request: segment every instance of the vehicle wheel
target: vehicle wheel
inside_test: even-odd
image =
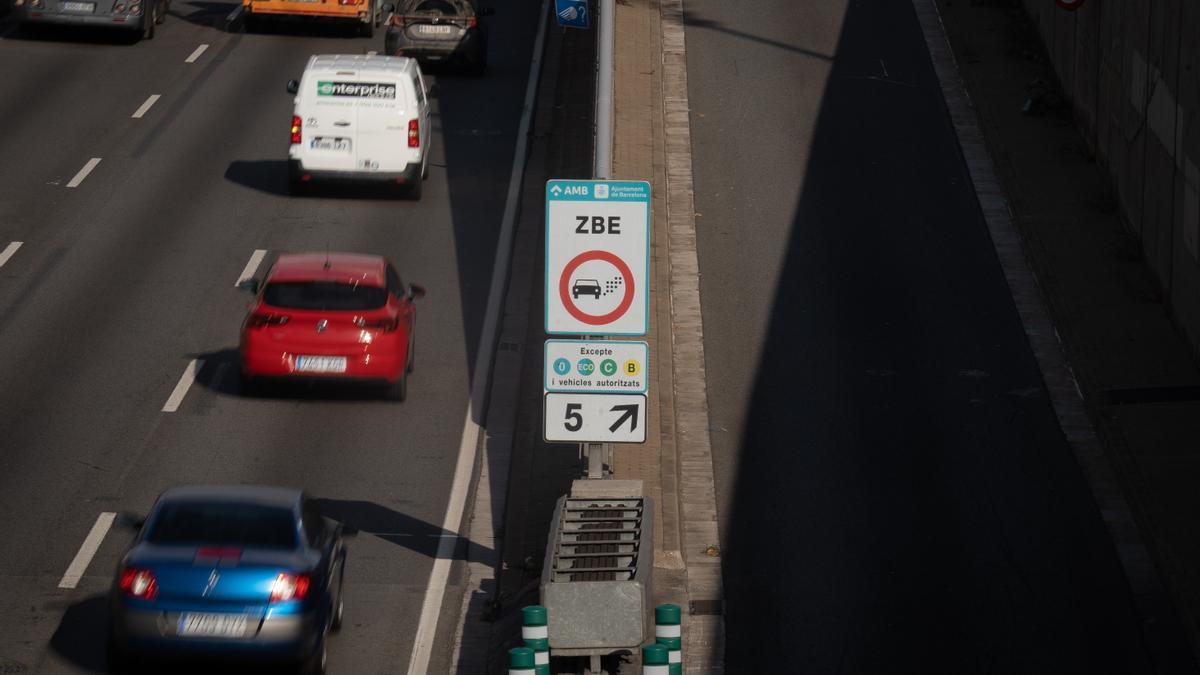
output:
[[[386,393],[388,400],[403,402],[407,399],[407,388],[408,372],[406,371],[398,378],[396,382],[388,386]]]
[[[415,318],[410,328],[410,334],[407,357],[406,368],[406,373],[412,373],[415,367]]]
[[[367,15],[369,19],[360,25],[360,33],[363,37],[370,38],[374,37],[374,30],[378,20],[375,7],[373,2],[368,2]]]
[[[241,377],[241,393],[243,397],[260,397],[263,392],[263,384],[260,378],[249,376],[243,373]]]
[[[242,19],[244,32],[251,33],[261,32],[262,27],[262,23],[259,17],[249,14],[244,14]]]
[[[418,180],[413,182],[407,188],[407,194],[408,198],[414,201],[419,201],[421,198],[423,190],[422,188],[423,184],[423,180],[418,176]]]
[[[429,174],[428,169],[429,165],[427,156],[422,159],[423,161],[421,175],[421,180],[427,179]]]
[[[129,675],[137,672],[136,664],[127,651],[121,647],[111,635],[106,643],[106,655],[108,668],[108,672],[114,675]]]
[[[307,194],[310,190],[310,185],[300,179],[299,175],[290,174],[288,180],[288,191],[291,196],[302,196]]]
[[[342,565],[339,574],[339,582],[337,600],[337,604],[334,610],[330,626],[332,631],[340,631],[343,625],[344,615],[344,581],[345,561],[343,557]]]
[[[150,15],[143,15],[142,38],[148,40],[153,38],[155,34],[155,27],[158,22],[158,8],[156,3],[151,3]]]
[[[299,672],[303,675],[325,675],[326,671],[327,653],[326,645],[327,635],[322,635],[319,639],[319,643],[311,656],[300,665]]]

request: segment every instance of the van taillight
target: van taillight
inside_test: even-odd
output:
[[[419,139],[419,123],[417,119],[413,119],[409,121],[408,130],[408,147],[414,148],[419,147],[420,142]]]
[[[467,28],[473,28],[477,27],[478,22],[477,17],[472,16],[468,19]]]
[[[297,144],[301,143],[302,137],[301,131],[302,127],[302,121],[300,116],[293,116],[291,126],[291,144]]]

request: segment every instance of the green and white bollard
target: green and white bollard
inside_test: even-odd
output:
[[[681,640],[681,610],[678,605],[670,604],[665,604],[655,607],[655,632],[656,642],[668,649],[669,657],[669,675],[682,675]]]
[[[523,621],[522,634],[524,646],[533,650],[535,657],[535,675],[550,675],[548,630],[547,623],[547,612],[544,606],[534,605],[522,608]]]
[[[535,672],[535,660],[534,651],[526,647],[517,647],[509,650],[509,664],[508,675],[533,675]]]
[[[669,650],[664,646],[658,643],[642,646],[642,671],[643,675],[669,675]]]

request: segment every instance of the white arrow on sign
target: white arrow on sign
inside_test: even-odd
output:
[[[547,393],[545,397],[544,414],[544,439],[549,442],[590,442],[645,443],[646,396],[639,394],[585,394]]]

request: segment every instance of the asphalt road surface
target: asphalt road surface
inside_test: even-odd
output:
[[[535,0],[503,3],[492,20],[490,70],[484,78],[434,72],[441,94],[435,101],[430,178],[419,203],[363,191],[294,199],[286,195],[286,132],[292,109],[285,82],[300,75],[309,54],[382,50],[382,31],[370,40],[322,26],[290,26],[250,35],[224,25],[237,4],[177,0],[155,39],[132,45],[116,36],[72,30],[19,31],[9,22],[0,24],[0,251],[10,253],[0,270],[0,592],[0,672],[78,673],[104,670],[104,594],[130,532],[107,531],[76,589],[58,588],[101,512],[145,512],[163,488],[188,483],[268,483],[303,487],[325,501],[328,511],[364,530],[351,544],[347,572],[346,627],[330,644],[331,673],[406,673],[458,454],[540,3]],[[277,251],[326,249],[387,254],[405,279],[427,286],[418,314],[417,363],[406,404],[381,401],[376,392],[326,387],[276,391],[263,398],[243,397],[235,360],[238,327],[249,298],[233,288],[256,250]],[[429,672],[447,672],[450,630],[457,615],[444,612]],[[204,361],[181,399],[172,396],[193,359]],[[159,96],[139,118],[132,117],[153,95]]]
[[[984,225],[910,0],[730,3],[723,0],[688,0],[685,10],[708,383],[714,444],[727,602],[729,672],[884,673],[1116,673],[1191,672],[1187,663],[1151,660],[1121,568],[1080,470],[1060,431]]]

